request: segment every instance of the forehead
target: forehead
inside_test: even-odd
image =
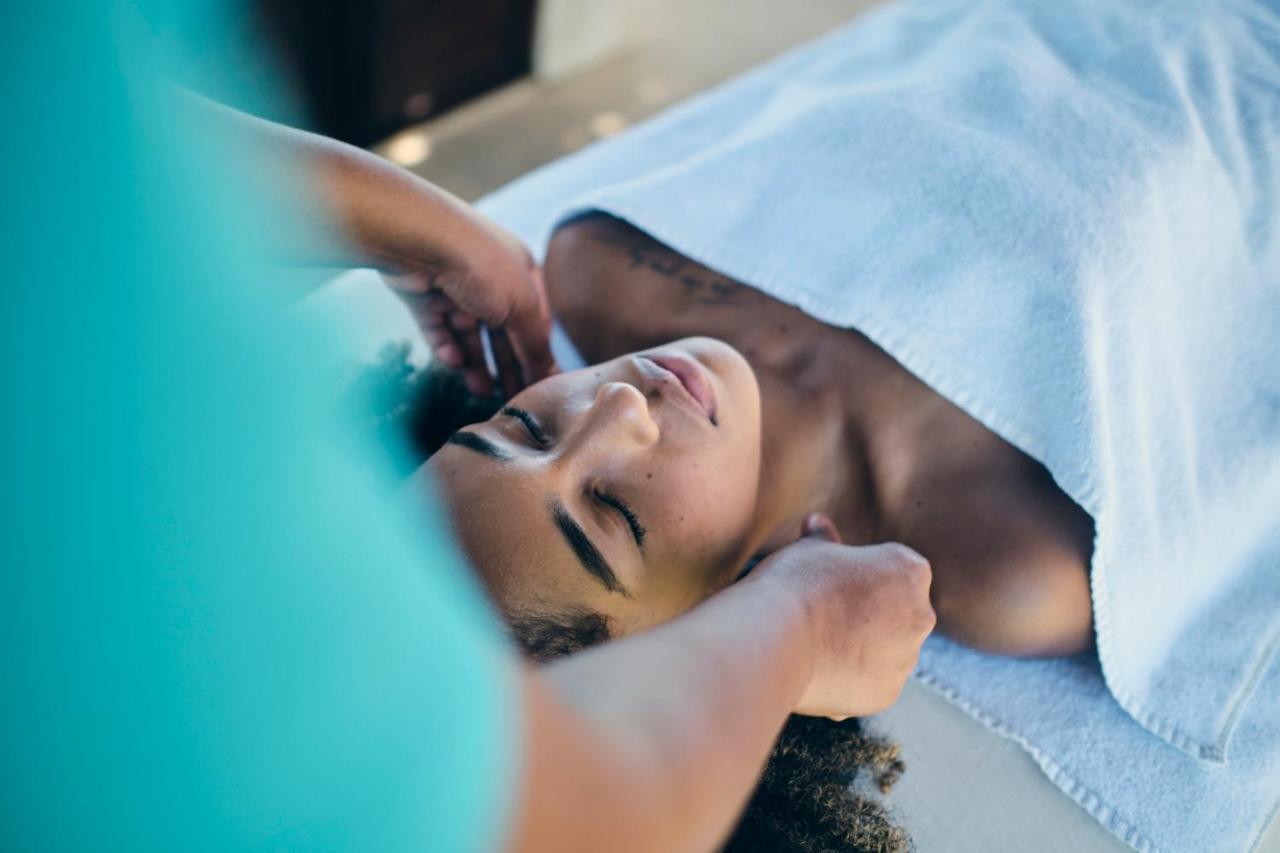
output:
[[[606,606],[609,593],[581,568],[552,517],[551,505],[554,495],[535,467],[522,465],[518,459],[502,462],[461,447],[445,444],[428,465],[448,509],[460,545],[500,605],[508,609],[562,608],[569,605],[599,609]]]

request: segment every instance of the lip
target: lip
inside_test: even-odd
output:
[[[679,354],[662,354],[642,357],[675,380],[672,384],[678,386],[686,397],[706,418],[714,426],[718,425],[716,414],[716,397],[714,389],[702,366],[694,360]]]

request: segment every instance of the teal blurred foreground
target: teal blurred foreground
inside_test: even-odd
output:
[[[221,153],[181,110],[168,74],[252,106],[271,94],[241,91],[216,68],[248,53],[217,3],[36,3],[5,15],[0,60],[5,130],[0,140],[0,195],[3,199],[3,519],[2,523],[4,700],[0,845],[4,850],[401,849],[470,850],[491,847],[506,805],[503,761],[513,752],[509,673],[489,617],[432,511],[409,523],[385,509],[378,464],[334,415],[332,380],[313,369],[321,343],[289,327],[279,315],[289,296],[260,257],[282,225],[253,194],[255,165]]]

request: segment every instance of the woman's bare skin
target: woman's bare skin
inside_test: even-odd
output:
[[[549,244],[545,269],[552,308],[586,359],[593,363],[683,337],[705,335],[725,340],[744,354],[755,371],[761,391],[764,445],[761,499],[757,510],[758,552],[766,553],[794,539],[804,516],[811,511],[829,512],[847,543],[899,541],[921,552],[933,566],[932,598],[941,632],[964,644],[995,653],[1032,656],[1071,654],[1093,644],[1088,568],[1093,538],[1092,519],[1057,487],[1046,469],[934,392],[856,330],[838,329],[680,255],[616,218],[593,214],[560,227]]]

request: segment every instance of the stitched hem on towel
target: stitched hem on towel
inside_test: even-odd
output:
[[[967,699],[956,689],[942,681],[937,674],[922,668],[914,674],[916,679],[995,733],[1016,743],[1029,754],[1053,784],[1079,805],[1115,836],[1141,853],[1150,853],[1157,850],[1155,844],[1132,824],[1131,820],[1108,804],[1088,787],[1078,782],[1049,756],[998,718]]]
[[[1266,838],[1271,828],[1280,818],[1280,801],[1279,799],[1270,811],[1249,847],[1249,853],[1256,853],[1264,839]]]

